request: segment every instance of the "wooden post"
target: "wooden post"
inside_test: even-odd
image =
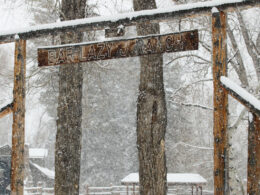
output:
[[[221,88],[220,77],[227,75],[227,55],[226,32],[226,14],[223,12],[214,12],[212,15],[212,32],[213,54],[213,70],[214,92],[214,195],[222,195],[227,194],[228,188],[228,153],[227,149],[228,147],[227,124],[227,116],[228,96],[227,91]]]
[[[12,157],[11,168],[12,166],[11,173],[11,189],[12,195],[23,195],[23,191],[24,169],[24,138],[25,116],[25,86],[26,64],[26,41],[18,39],[15,42],[15,53],[14,76],[14,81],[13,100],[14,98],[13,107],[13,120],[12,143]]]
[[[249,114],[249,119],[248,140],[248,165],[247,186],[247,194],[250,195],[259,195],[260,193],[260,118],[256,114],[250,113]]]

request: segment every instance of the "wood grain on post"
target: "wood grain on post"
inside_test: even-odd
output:
[[[13,121],[12,144],[12,157],[11,168],[12,166],[11,173],[11,191],[12,195],[23,195],[24,165],[24,139],[25,135],[24,131],[25,125],[25,86],[26,64],[26,40],[15,40],[15,53],[14,76],[14,81],[13,100],[14,98],[13,107]]]
[[[248,161],[247,190],[247,194],[250,195],[259,195],[260,193],[260,183],[259,185],[260,179],[260,118],[256,114],[250,113],[249,115],[249,119],[248,140]]]
[[[227,116],[228,96],[227,92],[222,88],[221,89],[220,76],[227,76],[227,56],[226,33],[226,14],[223,12],[216,12],[212,14],[212,32],[213,54],[213,69],[214,91],[214,195],[224,195],[228,188],[228,153],[227,148],[228,144],[227,127]]]

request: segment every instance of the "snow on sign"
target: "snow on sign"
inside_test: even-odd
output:
[[[153,54],[158,54],[168,52],[175,52],[191,50],[198,50],[198,30],[197,30],[183,32],[160,35],[152,35],[141,37],[134,38],[130,39],[121,39],[103,42],[92,42],[76,44],[61,45],[57,46],[44,47],[38,48],[38,62],[39,66],[51,66],[56,65],[69,64],[92,61],[101,60],[105,60],[119,58],[132,57]]]

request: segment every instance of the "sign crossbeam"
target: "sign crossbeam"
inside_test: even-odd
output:
[[[227,1],[223,0],[221,1],[209,1],[196,3],[192,3],[187,5],[177,5],[172,8],[166,10],[164,9],[147,10],[136,12],[124,14],[120,14],[110,17],[95,17],[86,19],[82,19],[70,21],[66,21],[58,23],[46,24],[12,31],[4,32],[0,33],[0,44],[11,42],[15,41],[15,35],[18,34],[21,38],[26,40],[28,39],[44,37],[44,36],[57,34],[67,32],[71,32],[76,30],[78,32],[83,32],[97,30],[102,30],[108,27],[113,27],[122,25],[129,26],[136,25],[138,22],[147,21],[158,23],[158,22],[169,21],[173,19],[179,18],[183,18],[199,16],[206,15],[211,15],[211,11],[213,7],[216,7],[223,11],[233,11],[237,9],[246,9],[260,6],[260,0],[231,0]]]
[[[168,52],[174,52],[192,50],[197,50],[198,48],[199,37],[198,36],[198,30],[191,31],[161,35],[154,35],[148,36],[129,39],[101,42],[78,44],[39,48],[38,51],[38,58],[39,66],[47,66],[67,64],[110,59],[132,57],[153,54],[158,54]]]

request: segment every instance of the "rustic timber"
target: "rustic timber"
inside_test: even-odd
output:
[[[241,96],[235,91],[224,84],[222,82],[221,85],[228,93],[230,95],[242,104],[252,112],[260,117],[260,110],[253,105],[246,99],[245,99]]]
[[[226,28],[226,14],[223,12],[217,12],[212,14],[212,33],[213,55],[213,72],[214,94],[214,195],[222,195],[227,194],[228,188],[228,153],[227,149],[228,147],[227,124],[227,115],[228,95],[226,91],[221,88],[220,76],[227,76],[227,61]]]
[[[13,103],[11,103],[9,104],[4,107],[0,109],[0,118],[2,118],[7,115],[11,113],[12,113],[13,109]]]
[[[56,47],[38,48],[38,60],[39,66],[50,66],[55,65],[68,64],[91,61],[112,59],[117,58],[133,57],[151,54],[160,54],[166,52],[174,52],[192,50],[198,50],[198,33],[197,29],[192,31],[162,35],[156,35],[144,37],[129,39],[124,39],[113,41],[102,42],[98,42],[93,44],[90,43],[58,46]]]
[[[14,85],[13,96],[14,100],[13,105],[13,119],[12,142],[12,157],[11,168],[12,166],[11,173],[11,189],[12,195],[23,195],[24,171],[24,154],[25,122],[25,86],[26,64],[26,41],[20,39],[15,41],[15,53],[14,76]]]
[[[178,5],[174,6],[174,8],[166,10],[164,9],[158,9],[155,13],[150,10],[146,10],[141,12],[137,12],[124,14],[120,14],[112,17],[98,17],[86,19],[81,19],[76,21],[68,21],[57,23],[36,26],[29,28],[22,29],[17,31],[2,33],[0,33],[0,43],[10,42],[14,41],[15,34],[18,34],[22,38],[27,40],[28,39],[43,37],[47,35],[55,35],[60,33],[77,31],[78,32],[83,32],[97,30],[102,30],[108,27],[112,27],[121,25],[128,26],[136,25],[138,22],[147,21],[154,23],[170,21],[177,18],[183,18],[199,16],[206,15],[211,15],[211,8],[216,7],[224,11],[235,11],[236,8],[243,9],[258,7],[260,6],[260,0],[233,0],[232,2],[214,1],[194,3],[186,5]]]
[[[260,184],[259,186],[260,178],[260,117],[253,113],[249,113],[249,118],[248,139],[248,154],[247,181],[247,194],[250,195],[259,195],[260,193]]]

